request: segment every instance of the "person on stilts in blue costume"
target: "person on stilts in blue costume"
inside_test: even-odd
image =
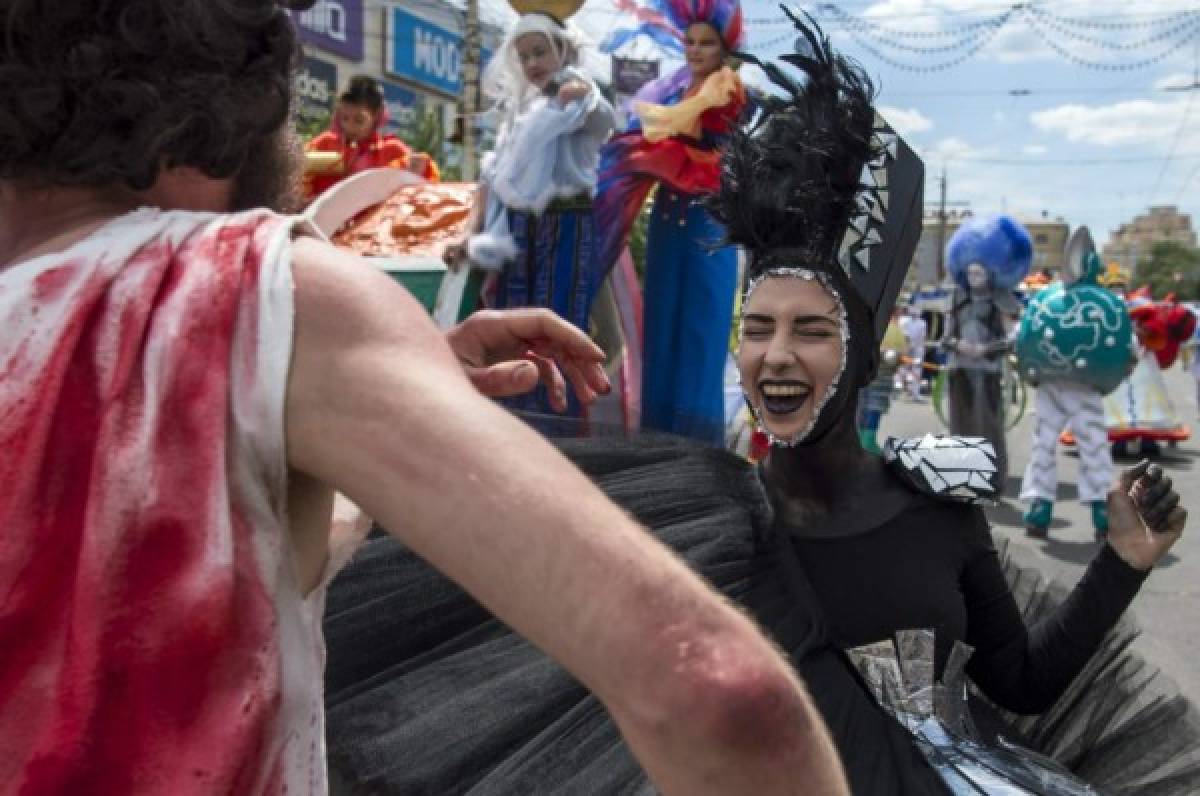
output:
[[[660,4],[659,30],[668,26],[681,41],[686,64],[677,71],[642,88],[632,106],[634,117],[627,131],[615,137],[602,149],[596,215],[602,263],[614,263],[652,186],[659,184],[648,227],[644,292],[644,354],[641,413],[642,428],[672,432],[722,445],[725,429],[723,383],[737,282],[737,253],[734,247],[718,245],[725,234],[702,203],[719,186],[719,148],[746,111],[746,95],[740,80],[725,60],[743,42],[743,16],[737,1],[668,0]]]

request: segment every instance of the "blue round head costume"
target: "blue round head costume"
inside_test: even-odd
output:
[[[947,270],[962,289],[968,289],[966,270],[973,263],[980,263],[989,272],[992,288],[1000,290],[1013,290],[1028,273],[1032,261],[1033,245],[1029,234],[1019,222],[1007,215],[992,215],[969,219],[955,231],[947,246],[946,255]]]
[[[1128,375],[1133,365],[1133,337],[1132,326],[1124,300],[1098,284],[1101,262],[1092,245],[1086,228],[1079,228],[1070,242],[1063,283],[1051,285],[1033,296],[1023,315],[1017,335],[1016,350],[1021,375],[1030,381],[1059,380],[1084,384],[1106,394],[1115,389]]]

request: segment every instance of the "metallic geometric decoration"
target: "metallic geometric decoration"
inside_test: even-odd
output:
[[[889,438],[883,448],[883,458],[900,477],[919,491],[941,498],[970,503],[993,502],[997,496],[993,481],[996,471],[996,455],[993,445],[984,438],[972,437],[937,436],[928,434],[922,437],[903,439]]]

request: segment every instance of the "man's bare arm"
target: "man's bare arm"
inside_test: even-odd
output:
[[[661,788],[690,794],[744,792],[841,792],[842,780],[836,757],[813,706],[779,657],[751,625],[611,503],[550,445],[473,389],[436,328],[406,292],[356,258],[314,241],[298,241],[295,248],[296,335],[287,409],[289,464],[341,491],[515,629],[560,661],[606,703],[640,761]]]

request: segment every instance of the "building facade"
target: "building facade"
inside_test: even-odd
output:
[[[462,85],[462,58],[465,15],[461,1],[431,0],[425,2],[381,3],[376,0],[319,0],[309,11],[292,13],[306,55],[297,81],[297,124],[302,135],[312,135],[326,127],[339,90],[353,75],[364,74],[380,80],[387,103],[387,131],[406,137],[412,134],[426,113],[438,114],[444,131],[454,131]],[[500,44],[504,19],[495,13],[482,19],[483,63]],[[447,151],[447,160],[454,161],[453,151]],[[496,7],[481,3],[483,10]]]
[[[1101,252],[1106,263],[1114,263],[1129,273],[1133,273],[1139,259],[1148,258],[1153,244],[1161,242],[1174,242],[1193,249],[1197,248],[1197,236],[1192,227],[1190,215],[1179,213],[1176,206],[1152,206],[1146,214],[1135,217],[1131,222],[1121,225],[1112,235]]]

